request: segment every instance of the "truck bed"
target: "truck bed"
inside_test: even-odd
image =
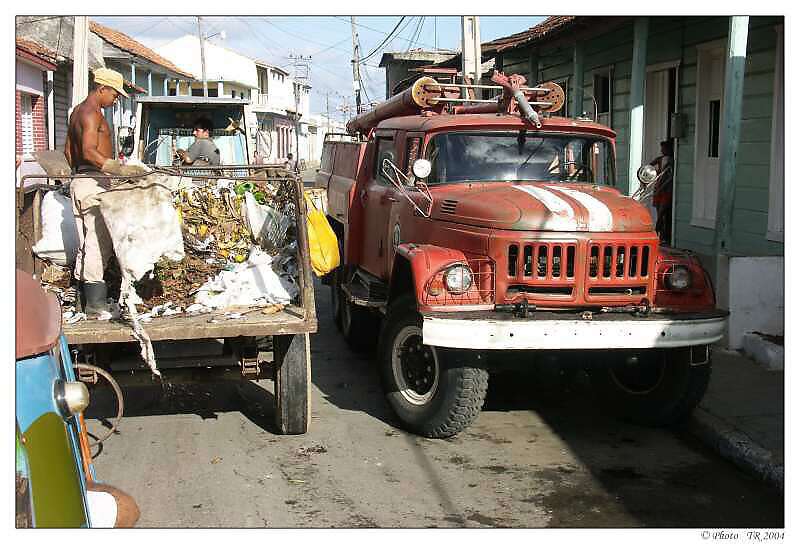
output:
[[[315,332],[317,327],[316,314],[297,306],[291,305],[278,312],[264,315],[262,308],[227,309],[192,316],[182,315],[155,318],[142,324],[152,341],[167,340],[185,340],[211,338],[226,338],[242,336],[264,336]],[[103,321],[91,320],[63,326],[63,331],[69,344],[85,344],[135,342],[130,323],[117,320]],[[240,312],[243,317],[236,319],[226,318],[225,313]]]

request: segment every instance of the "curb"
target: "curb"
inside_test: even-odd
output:
[[[723,457],[739,467],[780,490],[784,491],[784,464],[776,462],[771,452],[754,443],[751,438],[733,426],[698,406],[686,427],[688,431]]]

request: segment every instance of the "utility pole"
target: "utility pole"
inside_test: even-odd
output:
[[[293,82],[295,105],[295,148],[296,152],[295,161],[295,169],[298,169],[300,158],[299,138],[300,130],[300,120],[301,114],[299,110],[300,96],[301,89],[305,86],[310,74],[309,64],[311,60],[311,56],[295,55],[291,52],[288,58],[292,61],[293,69]]]
[[[351,29],[353,49],[353,58],[352,62],[353,68],[353,87],[355,92],[356,108],[356,112],[357,114],[361,112],[360,81],[360,52],[358,42],[358,36],[355,23],[355,17],[351,15]]]
[[[73,71],[72,94],[72,102],[71,109],[83,101],[88,95],[88,36],[89,32],[88,17],[84,16],[74,16],[74,23],[73,50]]]
[[[329,97],[330,93],[326,91],[325,95],[326,99],[326,108],[327,116],[326,114],[327,122],[327,129],[326,134],[330,134],[330,104]]]
[[[204,38],[202,33],[201,22],[201,17],[197,15],[197,22],[199,42],[200,48],[201,70],[202,79],[203,85],[203,96],[208,98],[208,88],[206,76],[205,54],[204,49]]]
[[[467,83],[467,78],[471,79],[473,84],[479,84],[481,77],[481,48],[479,18],[478,16],[461,16],[462,28],[462,71],[464,83]],[[482,94],[480,89],[474,89],[475,98],[480,99]],[[464,88],[463,97],[469,98],[468,92],[470,89]]]

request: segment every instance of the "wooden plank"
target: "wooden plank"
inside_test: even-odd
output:
[[[224,317],[225,313],[236,309],[222,310],[194,316],[179,315],[157,318],[142,324],[152,341],[165,340],[182,340],[247,336],[260,336],[309,332],[317,332],[317,322],[313,310],[308,312],[297,306],[289,306],[280,312],[267,315],[263,314],[261,309],[238,309],[241,313],[248,312],[239,319],[229,319]],[[135,342],[130,324],[119,321],[102,321],[92,320],[64,326],[63,331],[69,344],[84,344],[130,342]]]

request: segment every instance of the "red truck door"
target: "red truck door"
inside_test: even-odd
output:
[[[388,159],[397,164],[397,156],[394,133],[390,131],[376,133],[373,153],[372,170],[369,181],[359,191],[359,197],[365,209],[364,220],[364,230],[361,265],[364,269],[374,275],[382,278],[386,278],[385,262],[391,247],[386,246],[392,242],[387,237],[389,219],[393,203],[397,201],[397,196],[393,187],[388,179],[383,175],[381,166],[384,159]]]

